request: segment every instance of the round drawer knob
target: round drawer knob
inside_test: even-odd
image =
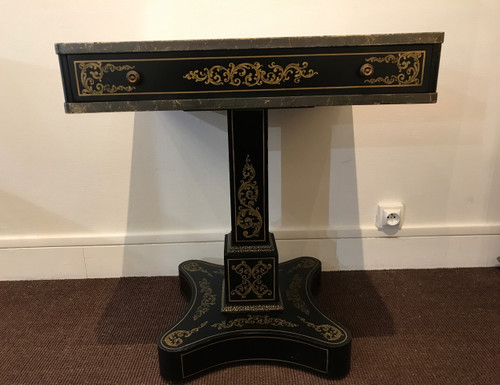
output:
[[[140,75],[137,71],[131,70],[132,71],[128,71],[126,75],[127,81],[132,84],[134,84],[139,83],[141,78]]]
[[[374,72],[374,68],[372,64],[366,63],[360,67],[360,71],[361,75],[366,76],[366,77],[371,76]]]

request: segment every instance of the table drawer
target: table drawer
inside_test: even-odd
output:
[[[61,66],[65,87],[67,103],[121,102],[140,101],[161,101],[214,100],[228,100],[255,98],[279,98],[286,101],[297,97],[402,94],[435,94],[440,50],[440,44],[430,43],[426,44],[407,44],[311,47],[186,50],[151,52],[80,52],[61,55]]]

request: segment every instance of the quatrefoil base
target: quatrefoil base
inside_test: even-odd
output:
[[[290,365],[328,377],[342,377],[349,373],[351,337],[350,332],[342,326],[326,317],[314,304],[312,299],[313,291],[319,288],[321,272],[321,264],[318,259],[310,257],[301,257],[296,259],[279,264],[279,288],[283,306],[273,311],[245,312],[244,308],[234,313],[223,312],[223,291],[224,267],[203,261],[186,261],[179,266],[179,274],[181,281],[181,289],[191,297],[188,310],[176,324],[161,334],[158,340],[158,348],[160,371],[162,377],[167,380],[176,381],[188,380],[207,371],[231,364],[242,364],[250,362],[263,362]]]

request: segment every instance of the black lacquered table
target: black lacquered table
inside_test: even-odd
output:
[[[56,43],[56,51],[59,55],[67,113],[122,111],[192,110],[227,110],[230,181],[231,231],[225,236],[224,265],[215,265],[202,260],[188,260],[179,266],[182,289],[190,295],[190,304],[184,316],[160,335],[157,343],[161,376],[169,380],[184,380],[225,364],[261,361],[295,365],[328,377],[340,377],[349,373],[351,336],[345,327],[325,316],[314,304],[312,297],[320,284],[321,262],[314,257],[300,257],[280,264],[275,239],[269,230],[268,171],[267,147],[268,115],[274,108],[284,108],[365,104],[434,103],[437,99],[436,88],[441,46],[444,36],[441,32],[408,34],[216,40],[101,43]]]

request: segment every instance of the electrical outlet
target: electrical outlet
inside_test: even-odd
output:
[[[390,202],[388,203],[379,203],[377,207],[376,224],[377,228],[382,229],[397,229],[401,228],[402,224],[404,211],[404,207],[402,203],[398,202]]]

